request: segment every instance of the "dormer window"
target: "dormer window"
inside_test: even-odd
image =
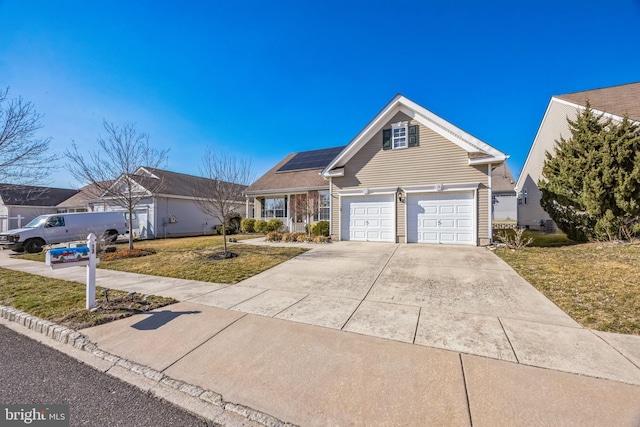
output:
[[[389,150],[404,149],[408,147],[413,147],[418,146],[418,125],[413,125],[409,126],[407,121],[399,122],[391,124],[391,129],[383,129],[383,150]]]

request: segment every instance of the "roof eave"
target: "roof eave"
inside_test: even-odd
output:
[[[509,156],[505,155],[501,155],[503,156],[496,156],[488,157],[473,159],[469,158],[469,165],[473,166],[474,165],[496,164],[504,162]]]

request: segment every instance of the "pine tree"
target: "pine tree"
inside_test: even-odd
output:
[[[629,240],[640,233],[640,128],[626,117],[619,123],[594,113],[587,101],[587,107],[573,120],[567,119],[571,135],[569,139],[560,138],[556,143],[555,155],[546,152],[546,160],[543,169],[543,177],[538,184],[542,194],[541,204],[558,226],[569,238],[579,241],[625,238]]]

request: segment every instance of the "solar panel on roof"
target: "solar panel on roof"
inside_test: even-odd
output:
[[[341,152],[344,147],[335,147],[326,149],[315,150],[298,153],[291,159],[281,167],[277,171],[288,171],[308,169],[319,168],[324,168]]]

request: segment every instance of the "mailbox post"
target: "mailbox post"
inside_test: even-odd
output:
[[[50,249],[46,254],[46,265],[48,265],[53,269],[80,266],[87,266],[86,277],[86,309],[95,308],[96,265],[101,261],[96,257],[96,237],[92,232],[87,238],[87,246],[68,248]]]
[[[96,237],[92,232],[88,237],[87,243],[90,250],[89,265],[87,265],[86,276],[86,309],[90,309],[95,307],[95,299],[96,277],[96,266],[97,262],[96,253]]]

